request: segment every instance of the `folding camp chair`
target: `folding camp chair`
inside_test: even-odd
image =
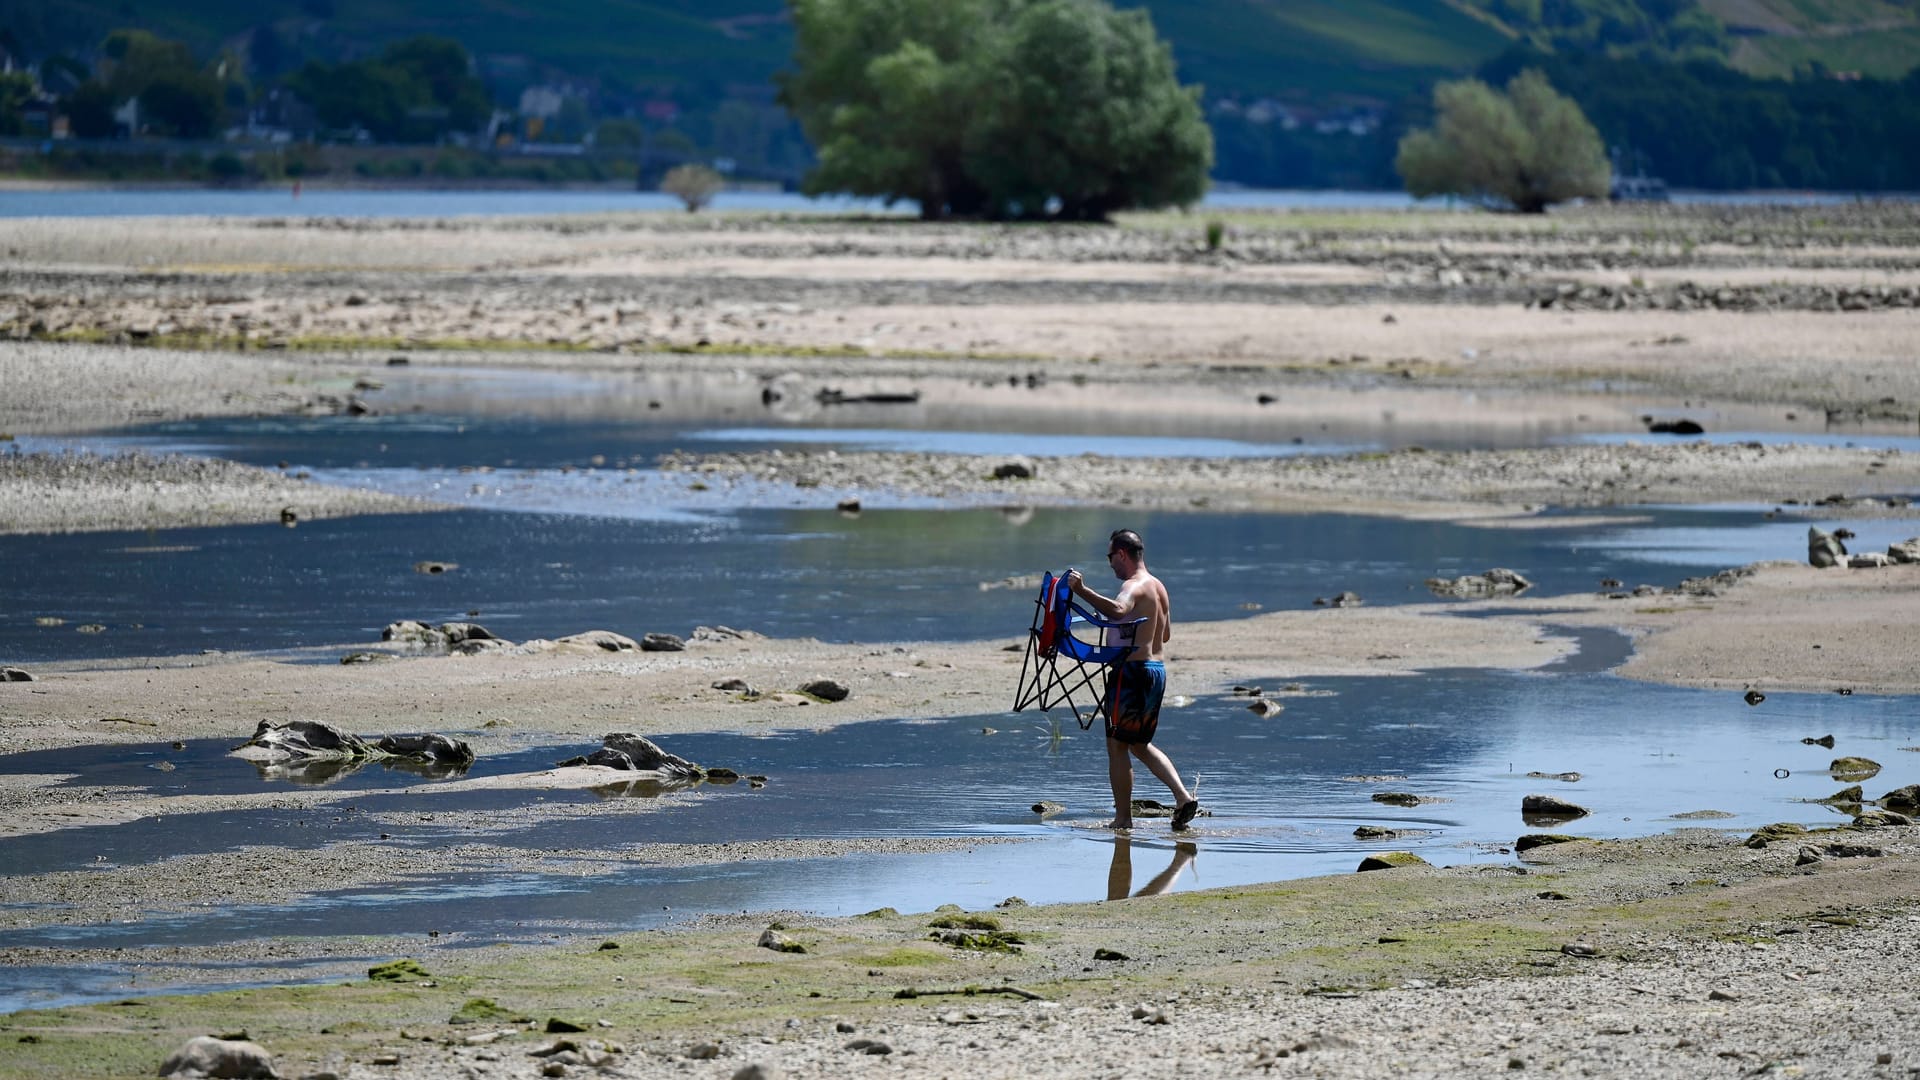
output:
[[[1049,571],[1043,577],[1013,708],[1016,713],[1035,706],[1044,712],[1064,702],[1071,709],[1080,728],[1086,731],[1100,712],[1104,669],[1125,659],[1133,651],[1136,632],[1146,618],[1122,622],[1104,620],[1075,603],[1064,575],[1056,577]]]

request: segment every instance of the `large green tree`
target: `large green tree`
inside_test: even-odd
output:
[[[1556,92],[1541,71],[1529,68],[1511,79],[1503,93],[1476,79],[1439,83],[1434,90],[1435,126],[1411,132],[1400,141],[1396,166],[1413,196],[1458,195],[1530,213],[1543,212],[1549,205],[1583,197],[1606,197],[1611,179],[1605,148],[1596,130],[1574,102]]]
[[[1198,105],[1198,89],[1178,85],[1171,56],[1142,11],[1119,13],[1103,0],[791,0],[796,32],[795,68],[781,76],[783,98],[816,148],[818,163],[805,182],[807,191],[916,201],[927,218],[951,216],[1103,218],[1114,210],[1190,203],[1203,195],[1213,146]]]
[[[451,131],[473,131],[486,120],[491,106],[483,85],[471,70],[471,60],[463,45],[447,39],[422,36],[389,45],[374,58],[335,65],[310,62],[290,77],[287,84],[313,105],[323,124],[336,129],[363,127],[379,142],[425,142]]]

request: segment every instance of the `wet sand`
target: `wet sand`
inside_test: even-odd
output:
[[[412,362],[635,373],[700,401],[923,386],[979,412],[982,426],[1086,403],[1148,415],[1169,403],[1228,427],[1346,415],[1445,424],[1471,400],[1499,397],[1498,423],[1573,429],[1602,414],[1764,416],[1789,430],[1912,432],[1920,414],[1910,276],[1920,264],[1920,212],[1870,206],[1815,212],[1583,212],[1539,222],[1474,215],[1235,215],[1226,254],[1200,250],[1197,221],[1147,217],[1117,229],[1010,230],[752,219],[601,218],[497,223],[0,223],[21,260],[0,279],[1,432],[57,434],[174,417],[338,410],[396,354]],[[352,970],[345,953],[424,956],[435,985],[252,991],[0,1018],[0,1073],[146,1074],[187,1034],[244,1027],[282,1055],[282,1071],[418,1077],[538,1074],[533,1032],[475,1045],[444,1020],[468,996],[492,996],[513,1014],[580,1016],[628,1073],[730,1076],[751,1061],[793,1077],[891,1071],[1010,1076],[1086,1070],[1188,1076],[1306,1068],[1330,1077],[1572,1068],[1653,1076],[1746,1075],[1770,1064],[1836,1075],[1899,1075],[1920,1043],[1920,1015],[1898,994],[1859,991],[1900,985],[1920,946],[1913,830],[1894,827],[1749,848],[1715,832],[1547,849],[1512,868],[1413,869],[1000,915],[1032,940],[1018,956],[928,944],[926,918],[788,919],[807,955],[754,948],[770,914],[670,932],[480,956],[412,938],[267,946]],[[967,643],[756,641],[703,645],[680,654],[506,653],[339,667],[229,655],[35,666],[36,683],[0,683],[0,750],[245,736],[262,715],[334,719],[353,729],[373,705],[419,729],[494,730],[588,746],[611,729],[660,734],[994,712],[982,673],[1018,665],[1011,640]],[[988,461],[905,455],[710,455],[667,463],[698,476],[775,478],[820,496],[888,488],[954,499],[1361,512],[1529,526],[1545,506],[1826,500],[1821,516],[1912,517],[1916,455],[1808,447],[1648,443],[1641,445],[1232,462],[1045,459],[1018,485],[981,479]],[[1215,693],[1250,675],[1399,674],[1452,665],[1537,668],[1565,652],[1544,622],[1617,627],[1635,636],[1626,676],[1708,687],[1919,693],[1908,633],[1920,572],[1769,566],[1710,595],[1524,597],[1514,613],[1474,619],[1472,605],[1287,612],[1178,628],[1170,693]],[[34,530],[180,524],[129,499],[152,477],[94,462],[55,526],[25,517],[45,491],[0,471],[0,519]],[[12,834],[179,811],[163,800],[15,780],[0,790]],[[99,877],[111,889],[183,905],[227,900],[226,877],[190,859]],[[891,998],[895,990],[1004,983],[1047,998]],[[79,919],[99,903],[83,874],[18,881],[33,896],[73,895]],[[339,849],[323,856],[345,879],[373,881],[398,869]],[[791,692],[817,674],[849,683],[853,696],[828,705]],[[102,962],[100,952],[7,951],[9,964]],[[247,860],[290,880],[306,865],[260,847]],[[499,859],[484,843],[441,853],[455,867]],[[732,676],[772,693],[749,703],[710,685]],[[222,958],[211,950],[153,956],[157,964]],[[860,1036],[887,1043],[886,1055],[844,1049]],[[1834,855],[1828,845],[1876,846],[1883,855]],[[326,793],[301,793],[285,806],[327,806]],[[277,473],[242,480],[264,495]]]

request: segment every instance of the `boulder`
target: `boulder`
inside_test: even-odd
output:
[[[1520,836],[1513,845],[1515,852],[1524,852],[1538,848],[1573,842],[1581,839],[1577,837],[1546,833],[1534,833]]]
[[[1808,532],[1808,560],[1810,565],[1820,568],[1836,567],[1847,554],[1844,545],[1839,538],[1814,526],[1810,526]]]
[[[1851,826],[1858,828],[1910,827],[1914,819],[1905,814],[1890,810],[1875,810],[1864,812],[1855,816]]]
[[[235,753],[247,758],[261,760],[366,758],[374,755],[374,749],[358,736],[344,732],[324,722],[303,720],[272,721],[262,719],[252,737],[235,749]]]
[[[468,622],[446,622],[436,627],[437,631],[444,636],[450,645],[457,645],[469,641],[501,640],[480,624]]]
[[[1481,598],[1500,595],[1516,595],[1532,587],[1533,583],[1516,572],[1503,568],[1493,568],[1482,574],[1461,576],[1453,579],[1431,578],[1424,584],[1436,595],[1455,598]]]
[[[1015,459],[995,464],[991,475],[994,480],[1021,479],[1033,479],[1037,474],[1037,468],[1031,460],[1023,459]]]
[[[382,632],[382,640],[399,644],[426,647],[445,647],[447,643],[446,635],[417,620],[400,620],[388,625]]]
[[[603,737],[603,747],[627,754],[636,770],[658,772],[671,776],[697,778],[703,774],[702,768],[685,759],[669,753],[647,738],[631,733],[609,733]]]
[[[229,1078],[233,1080],[278,1080],[279,1075],[275,1069],[270,1054],[258,1044],[247,1040],[231,1040],[208,1036],[197,1036],[184,1044],[166,1059],[159,1069],[160,1077],[197,1078]]]
[[[1912,784],[1888,792],[1879,800],[1886,809],[1907,813],[1920,811],[1920,784]],[[1859,788],[1850,789],[1858,793]]]
[[[615,652],[638,651],[642,646],[632,638],[607,630],[590,630],[581,633],[570,635],[556,639],[557,644]]]
[[[383,736],[373,744],[374,750],[392,757],[403,758],[429,763],[454,765],[462,767],[469,766],[475,761],[475,754],[467,743],[441,734],[423,733]]]
[[[1834,777],[1841,780],[1867,780],[1878,774],[1882,767],[1878,762],[1860,756],[1845,756],[1834,759],[1828,768]]]
[[[801,692],[829,702],[836,702],[844,700],[850,695],[850,689],[844,684],[834,680],[825,678],[818,678],[804,684],[798,688]]]
[[[1530,794],[1523,797],[1521,810],[1523,815],[1539,817],[1572,818],[1587,816],[1591,811],[1578,805],[1549,795]]]
[[[1279,702],[1264,698],[1256,698],[1246,707],[1251,711],[1262,717],[1271,717],[1280,714],[1284,709],[1284,705]]]
[[[764,635],[754,631],[740,630],[723,626],[696,626],[690,641],[706,644],[759,640],[764,640]]]
[[[1920,536],[1902,542],[1890,545],[1887,552],[1888,557],[1892,562],[1905,564],[1920,562]]]
[[[1404,851],[1394,851],[1370,855],[1363,859],[1357,869],[1361,871],[1392,869],[1413,866],[1427,866],[1431,865],[1415,853]]]
[[[1764,826],[1754,832],[1743,844],[1747,847],[1757,849],[1764,848],[1774,841],[1804,836],[1809,831],[1801,824],[1790,822],[1782,822]]]
[[[1847,567],[1855,569],[1871,569],[1882,568],[1892,565],[1893,561],[1888,554],[1869,552],[1852,554],[1847,557]]]
[[[743,679],[735,677],[718,680],[711,684],[711,689],[744,694],[750,696],[757,696],[758,692],[753,686]]]
[[[686,650],[686,641],[676,635],[664,633],[645,633],[639,643],[639,648],[646,652],[677,652]]]
[[[468,656],[497,651],[502,651],[512,648],[513,643],[504,639],[488,637],[486,638],[473,638],[452,642],[449,647],[451,652]]]
[[[24,669],[13,667],[0,668],[0,682],[29,682],[36,681],[34,676]]]
[[[1383,804],[1407,807],[1415,807],[1427,801],[1418,795],[1404,792],[1379,792],[1371,795],[1371,800]]]

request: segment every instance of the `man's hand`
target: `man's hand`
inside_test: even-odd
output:
[[[1064,578],[1071,593],[1078,595],[1083,587],[1082,574],[1076,569],[1069,569]]]

